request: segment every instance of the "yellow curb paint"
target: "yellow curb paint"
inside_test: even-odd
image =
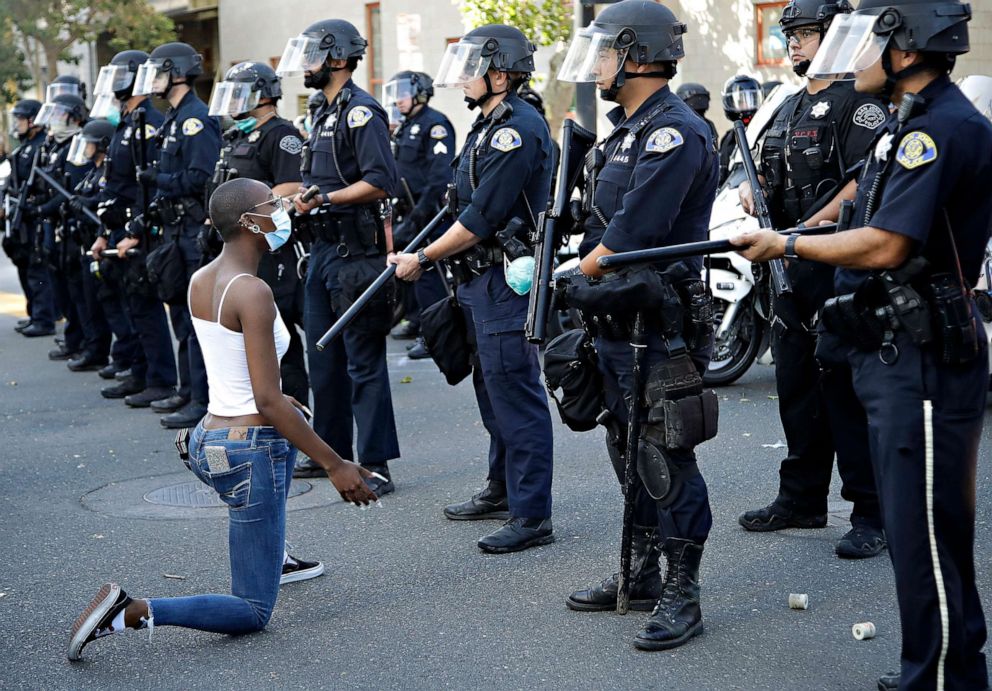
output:
[[[0,292],[0,314],[3,314],[22,318],[27,316],[26,311],[26,301],[23,295],[4,292]]]

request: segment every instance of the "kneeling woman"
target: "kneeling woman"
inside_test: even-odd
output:
[[[289,219],[280,202],[263,183],[240,178],[221,185],[209,200],[210,217],[225,241],[221,255],[191,278],[189,304],[209,378],[209,411],[189,439],[189,465],[198,478],[216,490],[229,509],[229,546],[232,576],[232,595],[201,595],[171,598],[131,599],[116,583],[105,584],[74,624],[68,652],[69,660],[79,659],[84,646],[95,639],[125,630],[170,625],[228,634],[240,634],[263,630],[270,618],[279,588],[283,560],[286,500],[298,447],[323,467],[344,500],[361,506],[377,499],[363,481],[370,474],[358,465],[342,459],[311,430],[300,411],[300,403],[280,393],[280,360],[287,350],[290,336],[277,311],[270,288],[255,275],[262,255],[281,246],[289,236]]]

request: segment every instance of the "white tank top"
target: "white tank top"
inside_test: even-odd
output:
[[[216,416],[233,417],[259,413],[255,403],[248,367],[243,333],[227,329],[220,322],[224,301],[227,293],[234,281],[243,276],[253,276],[243,272],[233,277],[224,289],[217,309],[217,321],[210,321],[193,316],[190,307],[193,326],[202,352],[208,379],[208,412]],[[277,357],[280,361],[287,352],[291,335],[277,310],[274,325],[274,338]]]

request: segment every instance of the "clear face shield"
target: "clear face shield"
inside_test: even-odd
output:
[[[259,91],[252,91],[253,83],[243,82],[225,82],[215,84],[211,97],[209,107],[209,116],[229,116],[233,117],[247,113],[257,107],[260,98]]]
[[[567,53],[557,76],[560,81],[581,83],[608,82],[620,72],[627,57],[627,50],[616,48],[617,35],[606,33],[593,27],[581,32],[572,39]]]
[[[413,107],[414,89],[408,80],[403,79],[390,81],[383,86],[382,97],[382,103],[388,114],[390,124],[399,124],[405,116],[409,114]]]
[[[435,87],[444,88],[455,88],[460,87],[482,78],[486,73],[491,63],[491,58],[483,56],[483,46],[478,43],[460,42],[449,44],[443,57],[434,83]]]
[[[121,105],[120,101],[112,94],[101,94],[96,97],[94,104],[90,112],[90,117],[94,119],[106,118],[109,119],[116,115],[119,116]]]
[[[162,63],[155,61],[148,61],[139,66],[135,79],[134,88],[132,93],[136,96],[145,95],[160,95],[165,93],[169,85],[169,72],[162,68]]]
[[[72,83],[58,82],[49,84],[46,90],[46,101],[50,102],[54,101],[57,96],[64,95],[82,96],[79,85]]]
[[[763,100],[763,95],[761,89],[743,84],[735,84],[722,94],[722,99],[724,110],[729,112],[744,113],[757,111]]]
[[[51,128],[68,125],[69,109],[59,103],[44,103],[35,119],[35,125]]]
[[[109,94],[112,95],[116,92],[127,90],[131,85],[135,75],[130,71],[126,65],[108,65],[101,68],[96,83],[94,90],[95,95],[100,96]]]
[[[95,154],[96,147],[96,143],[92,142],[81,133],[79,133],[72,138],[67,157],[67,161],[74,166],[82,166],[89,162]]]
[[[870,67],[879,60],[888,41],[888,36],[879,36],[873,31],[879,15],[854,13],[835,17],[831,25],[807,71],[807,76],[811,78],[836,81],[854,79],[856,74]]]
[[[287,44],[276,70],[276,74],[281,77],[303,76],[305,72],[315,72],[320,70],[327,58],[329,48],[321,49],[320,44],[320,39],[304,36],[298,36],[288,40]]]

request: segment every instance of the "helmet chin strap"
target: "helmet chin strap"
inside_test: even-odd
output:
[[[881,60],[883,69],[886,75],[886,81],[881,91],[878,95],[891,102],[895,89],[899,81],[906,79],[927,70],[929,66],[924,61],[910,66],[899,71],[894,71],[891,59],[888,43],[882,52]]]
[[[320,90],[324,89],[330,81],[331,73],[337,72],[347,69],[347,66],[339,67],[331,67],[328,61],[326,60],[319,71],[309,76],[304,75],[304,87]]]
[[[509,89],[498,92],[493,92],[492,84],[488,72],[482,76],[486,87],[486,93],[477,99],[467,96],[463,98],[468,105],[470,111],[480,107],[486,103],[490,98],[494,96],[508,93]]]
[[[805,60],[793,65],[793,70],[796,75],[801,77],[805,77],[811,64],[812,60]]]
[[[630,72],[623,70],[616,75],[612,85],[606,90],[600,90],[600,97],[602,100],[614,102],[616,101],[619,89],[623,86],[628,79],[645,78],[670,78],[669,73],[660,71],[642,72]]]

